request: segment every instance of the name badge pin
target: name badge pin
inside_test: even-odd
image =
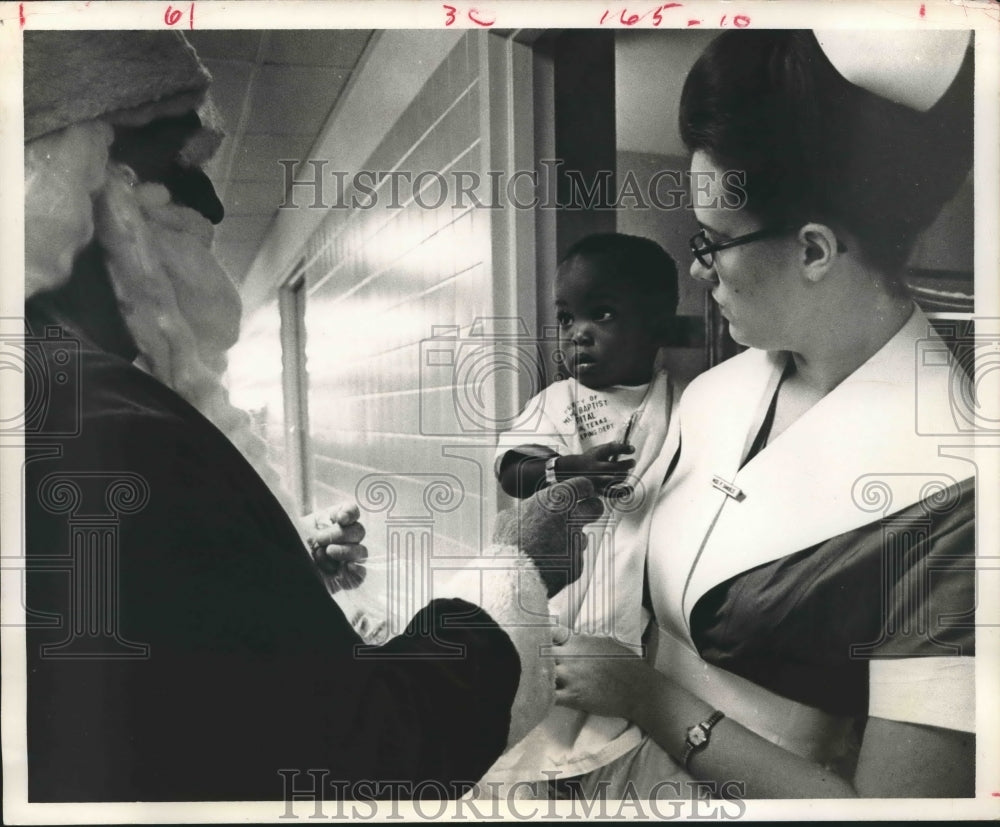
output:
[[[721,491],[731,498],[737,501],[742,501],[745,497],[744,492],[737,486],[716,475],[712,477],[712,483],[713,487]]]

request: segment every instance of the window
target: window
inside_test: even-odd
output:
[[[309,513],[312,509],[308,407],[308,376],[306,362],[306,337],[305,312],[306,300],[304,262],[300,260],[291,277],[281,287],[279,294],[282,358],[282,379],[284,403],[286,470],[288,484],[301,514]]]

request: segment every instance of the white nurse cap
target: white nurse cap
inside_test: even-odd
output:
[[[832,64],[846,80],[877,95],[922,112],[929,110],[946,92],[960,69],[972,35],[970,30],[887,30],[868,31],[846,30],[821,30],[814,33],[821,47]]]

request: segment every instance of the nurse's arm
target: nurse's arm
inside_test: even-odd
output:
[[[975,792],[975,737],[972,733],[878,718],[868,718],[854,778],[844,779],[827,768],[796,755],[764,739],[727,717],[714,726],[708,747],[692,756],[690,771],[694,777],[719,782],[743,782],[745,798],[929,797],[934,798],[973,796]],[[683,753],[686,728],[709,717],[714,708],[648,666],[651,692],[643,702],[635,704],[634,719],[655,741],[678,761]]]

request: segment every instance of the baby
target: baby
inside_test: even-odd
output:
[[[512,497],[526,498],[540,488],[576,476],[588,476],[607,498],[606,519],[592,527],[582,577],[549,604],[561,623],[573,632],[610,636],[638,650],[647,619],[640,603],[651,505],[676,446],[675,431],[667,438],[674,395],[670,378],[658,365],[658,352],[668,339],[678,300],[676,263],[659,245],[648,239],[616,233],[588,236],[572,246],[559,264],[554,287],[562,356],[573,377],[555,382],[530,400],[509,431],[499,437],[495,470],[502,489]],[[521,790],[532,781],[537,797],[547,797],[546,782],[589,772],[612,761],[640,741],[639,730],[625,721],[556,708],[544,722],[491,769],[481,784],[481,791],[490,792],[489,783],[516,783]]]

